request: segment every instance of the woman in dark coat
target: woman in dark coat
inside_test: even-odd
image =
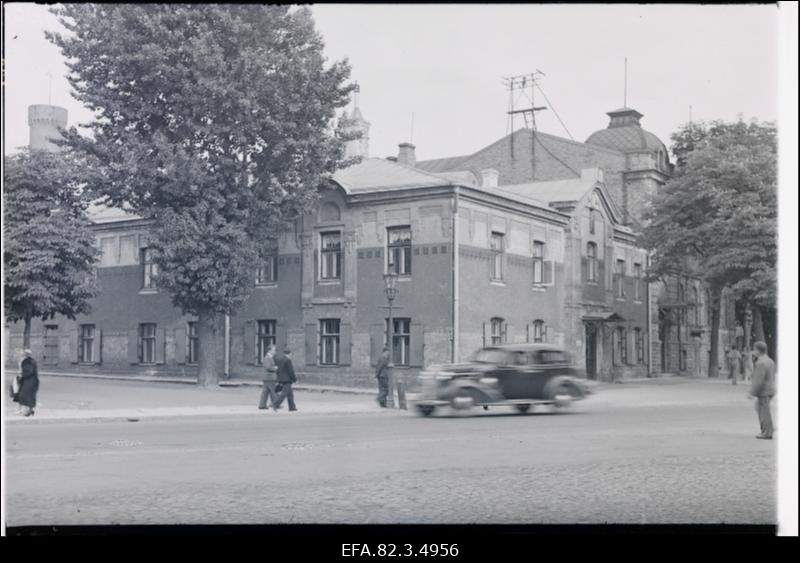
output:
[[[33,359],[31,350],[27,349],[23,351],[23,359],[20,365],[21,369],[19,388],[15,401],[21,405],[21,414],[24,416],[30,416],[34,414],[34,409],[36,405],[36,396],[39,388],[38,369],[35,360]]]

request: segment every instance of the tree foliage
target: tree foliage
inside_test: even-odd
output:
[[[776,136],[774,124],[740,121],[735,123],[714,122],[709,125],[698,123],[688,125],[673,135],[673,150],[678,164],[675,176],[656,197],[648,217],[649,225],[644,231],[643,242],[655,251],[653,270],[655,274],[667,274],[677,271],[691,271],[713,285],[732,288],[738,296],[747,295],[764,306],[774,304],[775,296],[777,248],[776,240],[777,196]]]
[[[352,86],[345,84],[350,70],[346,61],[327,64],[308,9],[274,5],[70,4],[53,9],[69,33],[48,35],[67,58],[74,95],[96,114],[88,137],[71,130],[68,143],[99,161],[90,183],[108,206],[125,206],[153,222],[152,244],[159,269],[158,286],[170,291],[176,306],[199,317],[233,312],[246,298],[253,286],[257,254],[293,220],[309,210],[316,201],[318,186],[343,163],[343,142],[353,136],[329,127],[338,109],[346,105]],[[212,368],[201,354],[201,382]],[[200,349],[212,347],[200,333]]]
[[[90,311],[90,299],[97,293],[92,269],[98,254],[93,233],[85,216],[86,199],[81,190],[79,168],[72,154],[24,150],[19,153],[4,158],[4,225],[3,229],[5,278],[4,283],[4,303],[6,320],[10,322],[25,321],[24,346],[29,346],[30,320],[37,318],[45,320],[61,314],[71,319]]]

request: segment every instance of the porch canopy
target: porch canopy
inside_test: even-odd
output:
[[[625,319],[615,312],[592,312],[594,313],[589,313],[583,316],[582,320],[586,322],[598,322],[602,323],[609,322],[625,322]]]

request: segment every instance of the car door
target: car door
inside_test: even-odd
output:
[[[518,386],[516,379],[516,374],[517,370],[514,364],[514,359],[513,354],[509,352],[505,352],[499,357],[489,373],[487,374],[497,379],[500,391],[504,398],[511,398],[510,395],[514,395]]]
[[[541,374],[537,388],[537,393],[544,398],[546,384],[554,378],[560,376],[573,376],[574,373],[569,356],[565,353],[559,350],[542,350],[536,353],[536,360],[541,370]]]
[[[506,385],[504,390],[504,394],[507,399],[526,399],[534,397],[533,392],[537,385],[537,381],[540,376],[540,370],[538,366],[531,361],[531,355],[524,351],[514,351],[511,356],[511,360],[512,364],[506,378]]]

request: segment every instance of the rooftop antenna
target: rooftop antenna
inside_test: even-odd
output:
[[[531,129],[531,160],[532,180],[534,176],[535,150],[535,136],[536,130],[535,113],[547,109],[546,106],[535,106],[534,99],[534,89],[537,85],[540,76],[545,76],[543,72],[537,69],[535,72],[524,75],[509,77],[502,79],[509,92],[508,129],[511,134],[510,143],[511,156],[512,160],[515,158],[514,141],[514,116],[517,114],[522,114],[525,122],[525,127]],[[525,95],[530,103],[530,107],[526,107],[517,109],[516,105],[518,100],[514,96],[519,92]],[[527,92],[528,86],[530,89],[530,95],[528,96]]]
[[[623,107],[627,109],[627,57],[625,57],[624,60],[624,100]]]

